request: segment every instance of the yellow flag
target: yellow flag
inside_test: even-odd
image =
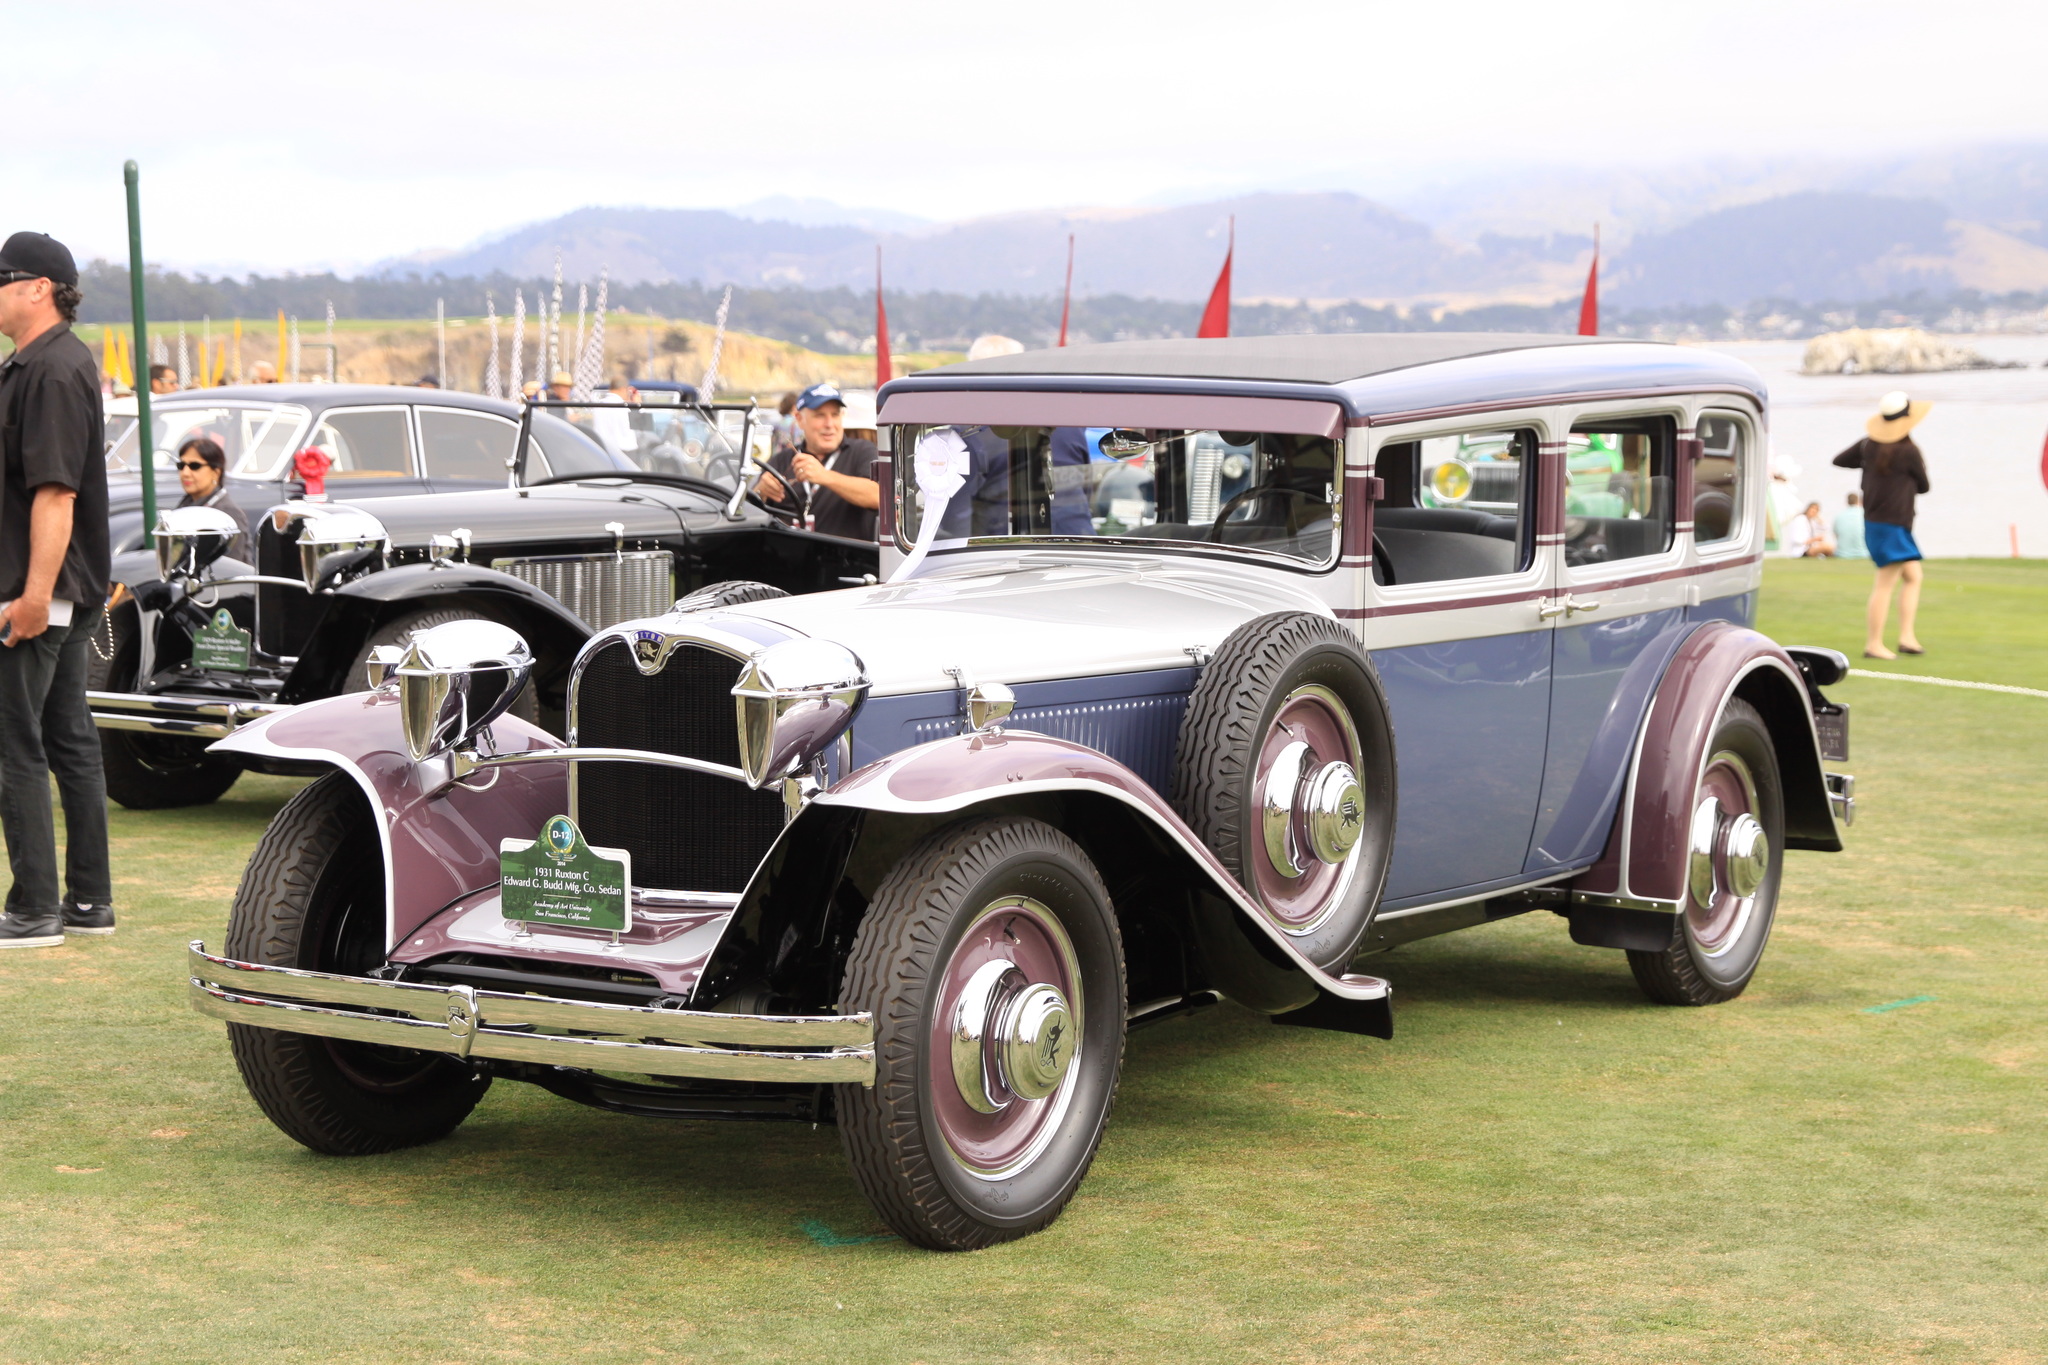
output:
[[[103,331],[101,368],[103,377],[111,381],[117,379],[116,371],[117,357],[114,328],[109,324]]]
[[[286,318],[285,311],[279,308],[277,316],[277,342],[278,352],[276,376],[279,382],[285,382],[288,377],[288,358],[287,351]]]
[[[238,316],[233,322],[233,371],[236,382],[242,381],[246,377],[242,362],[242,328],[241,321]]]

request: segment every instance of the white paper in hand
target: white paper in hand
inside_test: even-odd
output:
[[[971,466],[971,454],[964,440],[955,429],[948,427],[928,432],[916,442],[913,454],[913,468],[923,505],[923,517],[916,540],[909,554],[891,577],[890,582],[905,581],[919,567],[937,538],[939,528],[950,500],[965,485]]]

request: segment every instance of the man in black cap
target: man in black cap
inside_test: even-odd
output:
[[[843,421],[844,403],[839,390],[828,382],[809,387],[798,397],[793,414],[800,439],[794,450],[779,453],[768,462],[772,472],[763,473],[756,488],[761,497],[803,515],[806,525],[820,533],[873,543],[876,539],[880,490],[873,471],[879,453],[873,441],[845,436]],[[796,497],[790,496],[793,485],[799,490]]]
[[[110,565],[99,377],[91,352],[70,330],[80,299],[77,270],[70,250],[46,235],[20,231],[0,246],[0,330],[16,347],[0,366],[0,645],[0,817],[13,879],[0,920],[0,948],[57,946],[66,933],[113,933],[105,790],[99,746],[86,699],[87,648],[107,596]],[[66,819],[67,847],[61,895],[49,785],[56,774]]]

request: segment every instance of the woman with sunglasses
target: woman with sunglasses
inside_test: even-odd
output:
[[[184,495],[178,507],[203,506],[216,508],[230,515],[242,529],[240,535],[228,552],[236,558],[246,558],[249,542],[247,517],[230,497],[225,482],[225,453],[220,444],[210,437],[194,437],[184,443],[177,454],[177,468]]]

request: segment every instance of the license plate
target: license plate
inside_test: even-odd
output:
[[[1815,711],[1815,719],[1823,760],[1846,763],[1849,759],[1849,706],[1843,703],[1828,703]]]
[[[195,668],[212,671],[249,672],[252,634],[237,626],[227,608],[223,607],[216,610],[208,624],[192,635],[192,663]]]
[[[508,839],[501,842],[501,914],[508,920],[555,924],[622,932],[631,927],[630,852],[589,846],[571,818],[559,814],[545,822],[539,838],[530,840]]]

